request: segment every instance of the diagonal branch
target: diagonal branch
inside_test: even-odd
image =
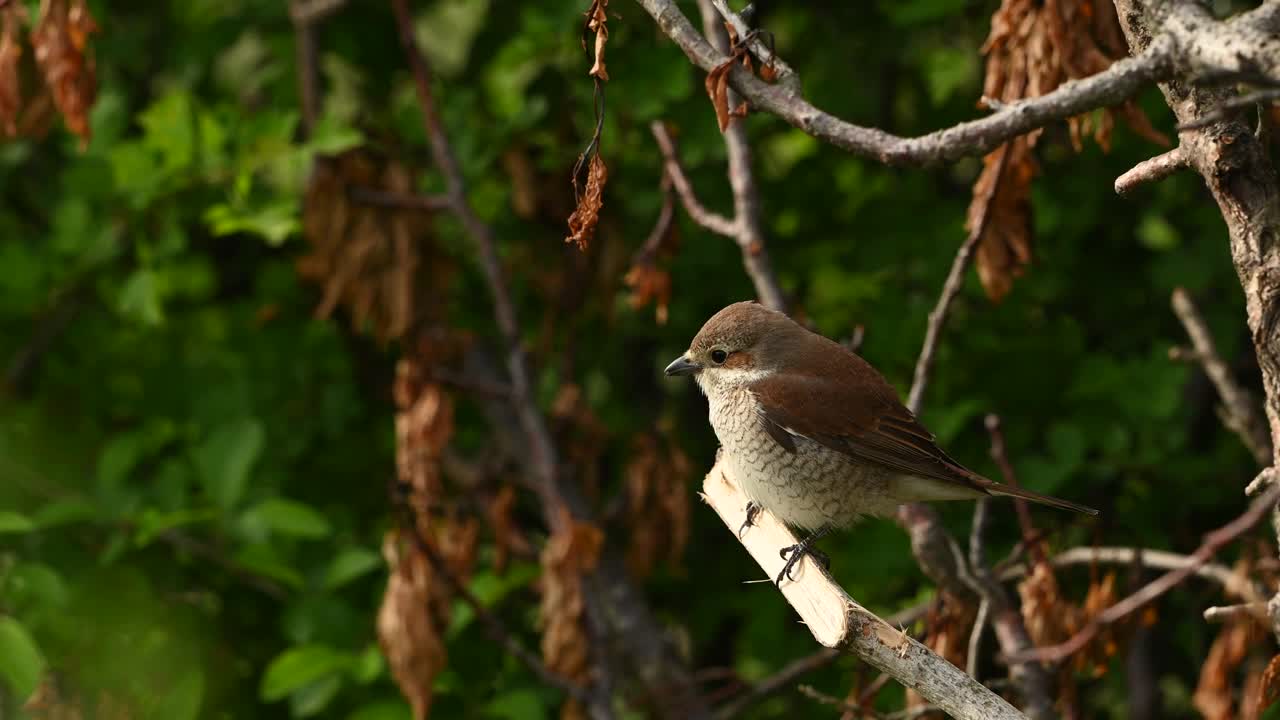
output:
[[[737,233],[736,222],[705,207],[698,198],[680,163],[675,143],[664,123],[660,121],[652,121],[650,128],[664,158],[664,170],[671,180],[685,210],[696,223],[706,229],[729,238],[735,237]]]
[[[1162,33],[1130,58],[1115,62],[1101,73],[1065,84],[1045,95],[1004,105],[991,115],[911,139],[845,121],[810,104],[795,89],[796,83],[770,85],[739,66],[730,70],[729,81],[755,108],[765,110],[818,139],[852,153],[892,165],[928,165],[986,153],[1005,141],[1040,127],[1102,107],[1116,105],[1134,96],[1152,82],[1168,80],[1181,70],[1185,77],[1219,80],[1258,79],[1271,85],[1280,79],[1280,57],[1272,41],[1277,10],[1273,2],[1223,23],[1178,7],[1168,10]],[[695,65],[709,72],[726,59],[702,38],[672,0],[636,0]],[[1182,6],[1188,3],[1166,3],[1162,6]]]
[[[1024,716],[999,696],[911,637],[904,631],[890,625],[848,596],[818,564],[807,558],[802,561],[798,580],[782,583],[781,592],[819,643],[851,653],[893,677],[904,686],[913,689],[932,704],[960,720],[1023,720]],[[785,562],[779,557],[778,548],[795,543],[795,538],[787,528],[765,510],[756,515],[755,523],[739,540],[769,577],[776,577]],[[732,532],[744,524],[747,499],[723,465],[717,464],[707,475],[703,485],[703,496]]]
[[[1253,395],[1236,381],[1230,368],[1219,354],[1208,326],[1189,294],[1182,288],[1176,288],[1172,294],[1171,303],[1174,311],[1184,326],[1192,342],[1196,356],[1217,391],[1222,403],[1222,419],[1225,425],[1236,434],[1250,451],[1261,466],[1269,465],[1272,456],[1271,439],[1262,410]]]
[[[1127,194],[1141,184],[1159,181],[1188,166],[1181,148],[1174,148],[1161,154],[1139,163],[1116,179],[1114,189],[1117,194],[1122,196]]]
[[[1066,641],[1053,646],[1036,648],[1007,658],[1009,662],[1039,662],[1058,663],[1082,649],[1105,627],[1126,617],[1150,603],[1195,574],[1198,568],[1207,563],[1219,551],[1251,529],[1272,512],[1280,498],[1280,485],[1273,485],[1266,493],[1252,502],[1246,512],[1230,522],[1205,536],[1203,543],[1191,556],[1191,563],[1162,575],[1098,615],[1080,631]]]

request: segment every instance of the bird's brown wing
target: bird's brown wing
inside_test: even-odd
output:
[[[822,358],[819,365],[811,361],[805,366],[771,374],[754,383],[751,389],[757,401],[760,421],[772,437],[791,452],[795,452],[794,436],[802,436],[861,461],[875,464],[910,475],[953,483],[982,493],[990,482],[966,469],[939,448],[933,435],[916,421],[912,414],[900,401],[895,391],[879,373],[862,359],[832,342],[830,347],[806,355],[810,358]]]

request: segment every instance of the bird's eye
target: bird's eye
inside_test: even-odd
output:
[[[727,360],[728,354],[724,349],[716,349],[711,351],[710,357],[713,362],[718,365],[722,364]]]

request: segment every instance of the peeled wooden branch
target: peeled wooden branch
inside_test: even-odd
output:
[[[781,592],[819,643],[825,646],[844,650],[892,676],[906,687],[913,689],[933,705],[961,720],[1025,720],[1024,715],[996,694],[901,630],[892,626],[856,602],[811,558],[804,558],[796,581],[783,581]],[[767,512],[761,512],[740,540],[768,577],[777,577],[785,562],[779,555],[780,548],[794,544],[796,539],[789,529]],[[719,515],[735,536],[745,519],[746,498],[723,464],[717,463],[703,481],[703,498]]]

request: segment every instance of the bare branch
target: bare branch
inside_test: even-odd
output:
[[[1114,184],[1114,189],[1117,194],[1122,196],[1127,194],[1141,184],[1156,182],[1165,178],[1182,169],[1187,167],[1187,162],[1180,148],[1175,148],[1147,160],[1141,162],[1117,178]]]
[[[990,216],[990,209],[1009,155],[1007,146],[1001,149],[994,180],[987,188],[982,198],[980,213],[970,229],[969,234],[956,253],[934,310],[930,312],[923,346],[915,367],[912,385],[906,402],[912,413],[919,414],[922,405],[924,392],[927,388],[939,341],[952,304],[963,284],[964,277],[972,261],[975,249],[985,230]]]
[[[1132,566],[1140,554],[1143,567],[1174,571],[1190,568],[1194,576],[1221,584],[1226,594],[1248,600],[1262,600],[1261,591],[1247,579],[1226,566],[1215,563],[1197,561],[1194,557],[1166,551],[1142,548],[1104,547],[1075,547],[1052,556],[1048,561],[1055,567],[1098,564]],[[1026,575],[1028,569],[1023,566],[1013,566],[1000,573],[999,578],[1003,581],[1015,580]]]
[[[650,127],[664,159],[665,172],[671,179],[683,206],[691,218],[699,225],[711,231],[729,238],[735,238],[737,230],[735,222],[703,206],[680,164],[674,141],[666,127],[661,121],[653,121]]]
[[[1271,439],[1261,407],[1251,393],[1237,383],[1230,368],[1218,353],[1211,331],[1189,294],[1181,287],[1173,291],[1171,301],[1173,309],[1185,328],[1194,346],[1196,355],[1222,400],[1224,424],[1239,437],[1261,466],[1269,464],[1272,456]]]
[[[844,121],[808,103],[792,86],[770,85],[739,66],[730,70],[730,83],[757,109],[765,110],[811,135],[846,151],[892,165],[928,165],[986,153],[1009,139],[1054,122],[1129,99],[1153,81],[1169,80],[1180,70],[1186,79],[1280,79],[1280,54],[1274,50],[1274,3],[1264,3],[1263,7],[1224,22],[1176,8],[1165,13],[1178,21],[1161,24],[1162,34],[1128,59],[1117,61],[1101,73],[1064,84],[1045,95],[1001,106],[988,116],[911,139]],[[708,72],[726,59],[703,40],[672,0],[636,0],[695,65]],[[1186,3],[1165,3],[1161,6],[1182,6]]]
[[[799,579],[783,583],[780,591],[800,615],[807,628],[823,646],[844,649],[892,676],[904,685],[915,690],[933,704],[959,719],[1009,720],[1020,719],[1024,716],[997,695],[900,630],[891,626],[849,597],[818,564],[807,558],[800,565]],[[787,528],[764,510],[756,516],[755,523],[740,540],[768,577],[776,577],[784,562],[777,549],[795,543],[795,538]],[[702,495],[732,531],[736,532],[745,519],[746,497],[731,477],[726,466],[717,464],[705,478]]]
[[[1251,503],[1247,511],[1226,525],[1206,535],[1204,542],[1191,556],[1192,564],[1166,573],[1102,612],[1073,637],[1057,645],[1038,648],[1008,658],[1010,662],[1026,662],[1030,661],[1056,663],[1069,657],[1082,648],[1103,628],[1142,608],[1194,574],[1198,567],[1208,562],[1217,552],[1249,530],[1274,510],[1280,498],[1280,485],[1276,485]]]

